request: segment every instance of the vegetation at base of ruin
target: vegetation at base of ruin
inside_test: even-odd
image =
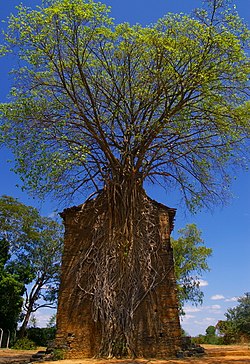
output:
[[[106,211],[96,205],[96,221],[103,222],[104,229],[97,229],[91,246],[92,262],[96,272],[91,289],[84,292],[93,296],[94,311],[102,325],[101,355],[114,356],[119,343],[123,341],[129,355],[133,355],[133,315],[143,296],[155,288],[159,282],[152,260],[160,259],[155,249],[159,235],[143,189],[144,181],[161,184],[168,190],[179,188],[185,204],[191,211],[225,201],[230,181],[229,168],[246,164],[249,123],[248,81],[249,61],[244,50],[250,34],[234,9],[227,7],[227,0],[209,0],[192,15],[169,14],[147,27],[125,23],[115,25],[105,5],[89,0],[49,0],[35,10],[19,5],[17,15],[11,15],[1,54],[12,52],[17,57],[19,68],[13,71],[15,80],[9,102],[1,105],[1,139],[14,153],[16,160],[16,170],[21,176],[27,189],[39,195],[50,193],[60,197],[88,191],[97,193],[97,202],[109,201]],[[101,251],[95,253],[94,243],[101,240]],[[113,293],[118,292],[123,282],[122,295]],[[85,256],[82,263],[90,258]]]
[[[196,305],[202,303],[203,297],[203,293],[200,289],[200,281],[202,273],[209,271],[209,268],[207,260],[212,254],[212,249],[205,246],[200,231],[195,224],[190,224],[178,231],[180,237],[176,240],[171,237],[171,244],[173,248],[175,267],[175,273],[178,285],[180,309],[182,313],[182,308],[185,302],[189,301]]]
[[[62,360],[65,358],[65,354],[64,350],[60,349],[54,349],[53,351],[53,355],[52,359],[53,361]]]
[[[24,205],[16,199],[8,196],[0,196],[0,290],[3,291],[0,300],[0,314],[1,326],[3,329],[12,331],[16,328],[18,320],[21,319],[22,323],[19,333],[20,338],[24,335],[30,318],[32,313],[37,311],[40,307],[54,307],[56,301],[59,282],[59,270],[61,262],[62,242],[62,226],[57,223],[53,219],[40,216],[38,210],[32,207]]]

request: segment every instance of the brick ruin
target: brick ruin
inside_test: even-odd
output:
[[[56,346],[65,349],[65,358],[75,358],[92,357],[97,355],[101,337],[100,323],[93,320],[91,298],[80,289],[77,280],[81,254],[86,250],[93,230],[93,222],[90,218],[93,200],[82,205],[64,210],[62,214],[65,226],[65,240],[57,318],[57,325]],[[181,345],[181,332],[179,319],[176,283],[174,273],[173,253],[170,243],[170,234],[172,230],[175,213],[175,209],[169,208],[147,197],[152,206],[158,231],[158,240],[160,261],[155,269],[167,271],[165,279],[143,299],[135,314],[134,320],[135,324],[136,352],[136,357],[155,358],[165,358],[175,356]],[[81,278],[86,280],[87,276]]]

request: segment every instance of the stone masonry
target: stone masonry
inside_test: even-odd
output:
[[[100,341],[100,324],[92,319],[92,307],[90,298],[79,287],[77,283],[77,274],[81,263],[80,256],[87,249],[93,228],[93,222],[90,217],[92,200],[85,204],[65,210],[62,214],[65,226],[65,240],[57,319],[57,325],[56,346],[65,350],[67,358],[83,358],[92,357],[97,354]],[[148,198],[152,204],[158,228],[160,248],[159,252],[160,260],[155,268],[166,271],[164,280],[152,291],[147,295],[137,310],[135,316],[136,352],[138,357],[153,358],[168,358],[176,355],[181,345],[181,334],[178,311],[177,291],[174,273],[173,253],[170,243],[170,236],[176,211]]]

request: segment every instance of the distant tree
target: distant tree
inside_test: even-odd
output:
[[[219,320],[217,324],[216,323],[216,328],[218,332],[220,337],[222,338],[221,342],[224,344],[231,344],[236,343],[239,337],[238,332],[236,327],[235,322],[231,321],[227,321]]]
[[[172,238],[171,242],[173,249],[175,264],[175,270],[179,291],[180,306],[182,307],[185,301],[190,301],[195,304],[199,304],[202,303],[203,293],[200,289],[200,280],[203,273],[209,270],[207,260],[212,253],[212,249],[204,246],[204,242],[201,236],[201,231],[199,231],[195,224],[191,224],[179,230],[180,237],[176,240]]]
[[[34,328],[38,327],[37,326],[37,320],[34,314],[32,315],[31,316],[29,322],[29,327]]]
[[[5,266],[9,256],[8,251],[8,245],[5,240],[0,239],[0,327],[4,330],[8,330],[12,331],[16,329],[19,316],[20,315],[23,303],[23,299],[22,296],[25,290],[24,283],[20,281],[18,275],[14,275],[9,273]]]
[[[245,334],[250,337],[250,293],[248,292],[243,296],[238,299],[238,303],[240,303],[235,308],[229,309],[226,315],[227,319],[228,320],[235,321],[238,328],[241,333]]]
[[[233,308],[229,308],[225,314],[226,318],[226,321],[221,320],[217,322],[216,328],[223,339],[223,343],[228,344],[236,343],[243,339],[250,340],[250,293],[246,293],[238,299],[238,305]]]
[[[228,309],[228,310],[225,315],[228,322],[232,323],[234,326],[235,330],[238,335],[238,339],[242,336],[246,337],[246,338],[250,339],[250,293],[245,293],[244,296],[240,297],[238,300],[238,304],[236,307]]]
[[[53,314],[50,318],[47,324],[47,328],[52,328],[56,326],[56,314]]]
[[[211,325],[207,327],[206,331],[206,335],[209,336],[215,336],[216,332],[216,327]]]
[[[193,340],[196,344],[210,344],[215,345],[222,344],[221,337],[217,336],[216,329],[217,331],[217,327],[211,325],[207,327],[205,335],[199,334],[201,335],[196,336]]]
[[[107,210],[103,216],[102,249],[92,255],[92,264],[98,265],[90,293],[95,311],[102,320],[102,354],[112,356],[122,336],[129,352],[133,352],[133,317],[142,297],[157,286],[152,263],[156,249],[150,249],[148,231],[153,231],[142,183],[146,181],[159,183],[168,190],[179,187],[186,204],[191,210],[224,201],[228,191],[230,167],[244,164],[249,130],[248,76],[249,64],[244,48],[249,36],[248,30],[234,10],[228,8],[226,0],[210,0],[205,2],[204,8],[191,15],[169,14],[150,26],[122,24],[114,25],[106,7],[99,2],[79,0],[51,0],[35,10],[19,5],[17,16],[11,14],[1,53],[14,52],[19,60],[9,103],[1,105],[2,121],[2,138],[15,154],[16,168],[28,189],[44,195],[53,192],[58,198],[87,191],[96,192],[99,198],[108,202]],[[108,290],[111,286],[122,287],[119,294],[111,295]],[[104,259],[113,264],[111,269],[105,269]],[[101,280],[101,293],[94,290]],[[126,297],[133,297],[128,308]],[[138,287],[146,287],[143,294]],[[125,319],[123,307],[127,306]]]
[[[206,330],[206,334],[204,338],[205,342],[205,343],[214,345],[219,344],[221,344],[221,338],[217,336],[216,330],[216,326],[211,325],[209,326],[208,326]]]
[[[61,260],[62,248],[62,226],[50,218],[41,217],[37,209],[23,204],[16,199],[8,196],[2,196],[0,199],[0,237],[5,243],[5,268],[9,275],[18,279],[18,283],[22,289],[19,293],[24,294],[24,299],[20,298],[23,305],[22,323],[19,335],[24,336],[31,315],[41,307],[53,307],[56,300],[59,281],[59,272]],[[8,310],[7,302],[2,305]],[[14,318],[17,320],[18,315]],[[21,306],[19,299],[19,307]]]

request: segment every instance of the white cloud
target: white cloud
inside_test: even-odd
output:
[[[239,297],[233,297],[231,298],[225,299],[225,302],[237,302]]]
[[[219,305],[210,305],[212,306],[208,306],[207,308],[209,312],[214,314],[218,314],[222,313],[221,308],[221,306]]]
[[[198,321],[199,320],[194,321],[195,324],[200,325],[213,325],[217,322],[216,321],[214,318],[210,317],[206,317],[202,319]]]
[[[204,280],[200,279],[199,282],[199,286],[202,287],[208,286],[208,282]]]
[[[199,312],[203,309],[197,307],[187,306],[185,307],[184,308],[184,312],[186,313],[190,313]]]
[[[185,322],[191,319],[196,318],[194,317],[196,316],[187,314],[181,317],[181,319],[182,322]]]
[[[215,295],[214,295],[210,298],[213,300],[222,300],[226,298],[221,294],[217,294]]]
[[[185,308],[185,305],[183,309],[185,313],[186,314],[201,312],[205,312],[216,313],[221,313],[221,306],[217,304],[213,304],[215,305],[208,306],[204,306],[197,308],[199,307],[186,306]],[[187,316],[188,315],[184,315],[183,317]]]
[[[213,309],[217,309],[216,310],[221,308],[221,306],[216,304],[214,305],[213,305],[209,308]]]

